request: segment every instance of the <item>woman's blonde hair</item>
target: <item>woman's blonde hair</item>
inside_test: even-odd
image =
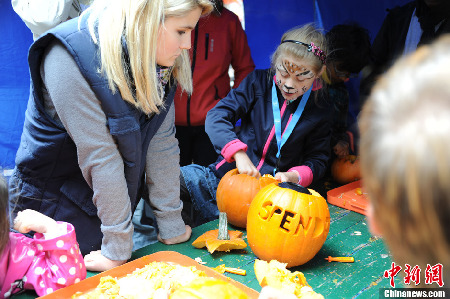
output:
[[[320,72],[321,69],[324,65],[317,55],[310,51],[309,52],[307,46],[290,42],[282,42],[286,40],[291,40],[301,42],[309,45],[312,43],[321,49],[326,56],[327,50],[327,45],[325,36],[322,31],[317,28],[314,24],[310,23],[294,28],[284,33],[281,39],[281,43],[280,44],[272,55],[271,64],[273,69],[279,61],[280,57],[289,55],[299,59],[306,59],[313,67],[316,74]]]
[[[413,267],[417,264],[425,271],[426,264],[433,266],[438,263],[443,264],[448,278],[450,267],[450,105],[450,85],[447,80],[450,76],[450,37],[444,37],[431,45],[419,48],[414,54],[399,61],[378,81],[363,109],[360,121],[361,133],[361,163],[364,185],[372,202],[374,218],[393,255],[394,259],[402,265],[409,264]]]
[[[156,65],[156,49],[159,26],[164,26],[164,22],[167,18],[183,16],[197,8],[201,8],[203,14],[209,13],[213,7],[210,1],[206,0],[123,0],[119,1],[101,0],[96,0],[87,11],[91,11],[88,21],[90,33],[94,41],[99,44],[101,64],[101,72],[107,77],[110,89],[115,93],[118,89],[124,100],[134,105],[147,114],[158,113],[163,103],[162,93],[158,84]],[[177,58],[172,70],[173,75],[182,89],[192,94],[192,77],[188,50],[182,50],[182,54]],[[127,45],[128,59],[124,51],[123,44]]]

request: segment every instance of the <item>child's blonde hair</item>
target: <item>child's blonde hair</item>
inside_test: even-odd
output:
[[[320,58],[311,51],[309,51],[307,46],[290,42],[283,43],[283,41],[288,40],[296,41],[304,43],[308,45],[312,43],[321,49],[326,56],[327,50],[326,38],[322,31],[317,28],[311,22],[300,27],[294,28],[284,33],[281,39],[280,45],[277,48],[273,54],[271,60],[271,67],[274,69],[280,58],[289,55],[299,59],[305,59],[313,66],[315,74],[319,73],[324,65]]]
[[[361,163],[364,184],[372,202],[374,219],[393,254],[394,260],[402,265],[420,265],[424,274],[426,265],[444,264],[448,282],[450,271],[450,110],[450,37],[445,37],[429,46],[421,47],[412,55],[399,61],[377,82],[368,101],[363,109],[360,122],[361,132]]]
[[[8,186],[7,182],[4,177],[0,174],[0,254],[2,253],[9,240],[9,233],[10,225],[9,227],[8,206]]]
[[[118,89],[123,99],[146,113],[158,113],[163,103],[162,93],[158,84],[156,70],[156,49],[159,26],[164,26],[164,22],[167,18],[183,16],[197,8],[201,8],[203,14],[209,13],[213,7],[210,1],[206,0],[123,0],[119,1],[101,0],[96,0],[88,10],[91,14],[88,21],[91,35],[100,48],[101,70],[108,79],[110,89],[115,93]],[[172,72],[174,77],[185,91],[192,94],[192,78],[188,50],[183,50],[181,55],[176,59]],[[123,51],[122,42],[127,44],[129,64],[127,62]]]

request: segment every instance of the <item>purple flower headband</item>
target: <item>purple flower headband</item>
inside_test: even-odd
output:
[[[302,42],[294,40],[285,40],[281,42],[281,44],[284,43],[289,42],[305,46],[306,47],[308,52],[311,52],[319,58],[324,65],[326,61],[326,55],[323,50],[322,50],[312,42],[309,44]]]

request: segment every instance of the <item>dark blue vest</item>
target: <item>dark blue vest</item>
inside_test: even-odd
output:
[[[145,193],[144,175],[146,155],[149,143],[163,121],[173,101],[176,85],[172,83],[170,91],[166,92],[165,106],[160,113],[149,117],[122,99],[119,92],[112,94],[105,77],[99,74],[100,64],[97,45],[92,41],[85,20],[78,31],[78,18],[64,23],[50,31],[31,46],[28,57],[31,77],[31,89],[20,146],[17,153],[15,175],[20,183],[19,190],[11,193],[10,206],[14,208],[14,213],[27,208],[37,210],[57,220],[69,222],[75,226],[78,241],[83,254],[100,249],[102,237],[100,220],[97,216],[97,210],[92,200],[93,192],[83,177],[77,161],[76,146],[64,128],[56,122],[45,112],[42,91],[42,81],[40,77],[40,66],[44,52],[48,45],[56,39],[62,42],[77,63],[81,72],[96,95],[107,118],[107,126],[116,143],[124,163],[124,171],[133,212],[138,201]]]

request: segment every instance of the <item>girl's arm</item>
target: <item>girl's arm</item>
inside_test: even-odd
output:
[[[151,141],[147,152],[146,165],[146,181],[149,191],[149,199],[155,214],[159,230],[159,240],[167,244],[171,244],[180,243],[186,241],[190,238],[191,231],[190,227],[185,225],[181,215],[183,205],[180,199],[180,178],[179,151],[178,142],[175,136],[175,125],[174,127],[175,114],[174,105],[172,104],[164,121]]]
[[[33,256],[33,261],[23,279],[25,289],[34,289],[39,296],[43,296],[63,287],[71,285],[85,278],[86,278],[86,270],[82,256],[77,242],[74,228],[71,224],[63,222],[58,222],[34,210],[25,210],[18,213],[14,221],[14,228],[22,233],[27,233],[30,231],[35,231],[34,239],[30,240],[24,236],[19,236],[19,241],[15,243],[17,247],[13,252],[22,252],[29,256]],[[16,267],[21,268],[20,262]]]
[[[320,113],[322,117],[321,121],[318,124],[309,134],[305,141],[303,160],[299,166],[291,168],[289,171],[295,170],[299,172],[302,186],[307,187],[314,180],[322,178],[325,174],[330,155],[331,125],[332,109],[323,109]],[[302,178],[302,173],[308,177]]]
[[[251,108],[253,102],[257,99],[255,98],[254,81],[257,79],[254,71],[246,77],[236,89],[232,89],[227,96],[218,102],[215,107],[208,112],[205,121],[205,130],[216,150],[220,154],[224,154],[220,151],[226,147],[233,148],[233,153],[225,156],[230,157],[239,150],[246,150],[245,144],[239,144],[239,140],[235,131],[235,125],[238,120],[244,117]]]
[[[121,264],[131,257],[133,227],[131,221],[131,207],[125,178],[123,161],[115,143],[106,125],[107,121],[99,101],[83,76],[74,60],[61,43],[55,41],[49,48],[41,67],[41,74],[49,95],[49,100],[46,100],[46,106],[54,105],[55,114],[54,118],[59,120],[76,145],[79,166],[86,181],[93,190],[93,201],[98,210],[97,214],[101,221],[101,228],[103,235],[101,253],[104,259],[86,260],[88,270],[97,271],[102,271]]]

